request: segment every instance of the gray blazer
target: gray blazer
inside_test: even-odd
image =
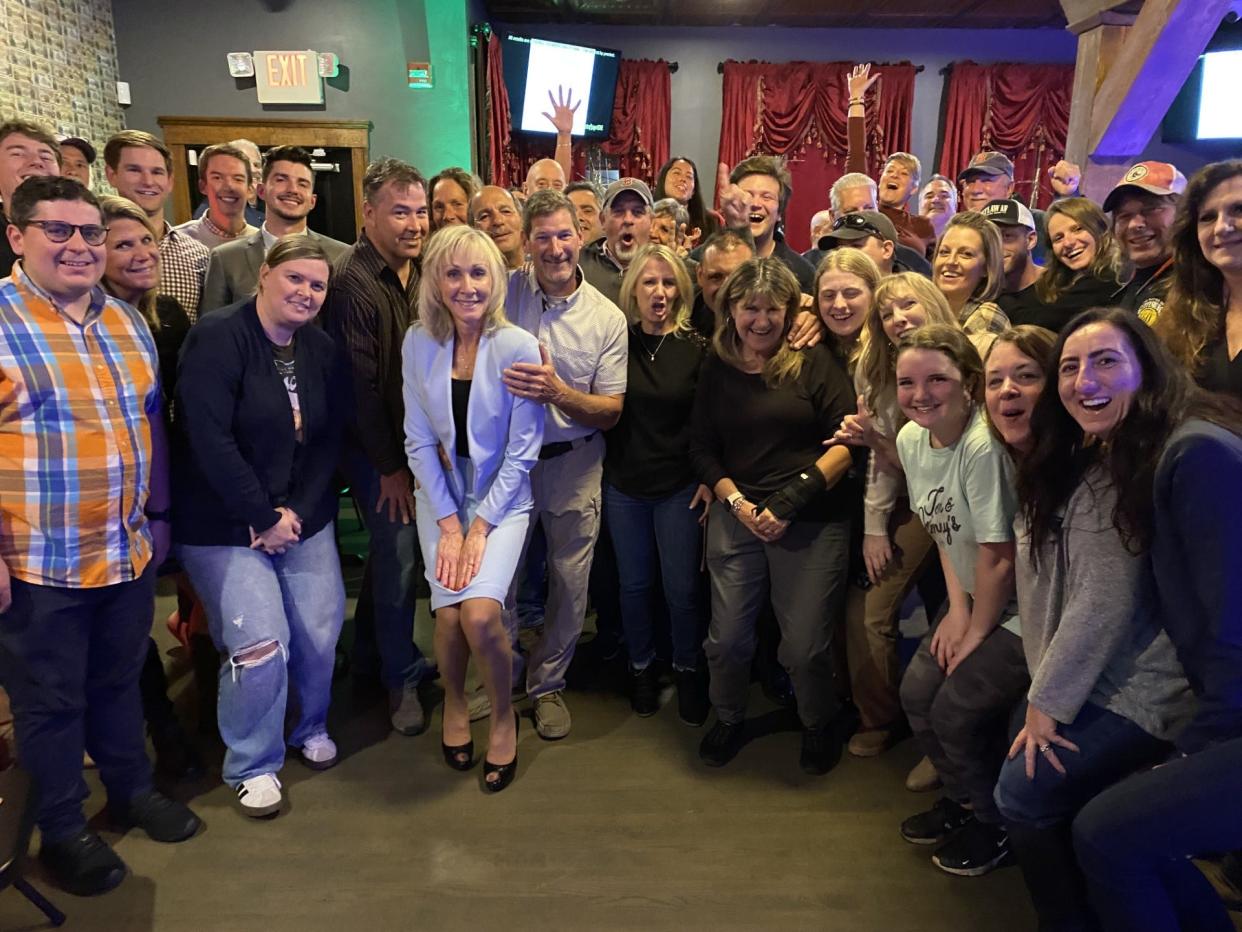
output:
[[[199,308],[199,314],[235,303],[254,294],[257,287],[259,271],[266,255],[262,229],[246,239],[223,244],[212,250],[205,277]],[[332,265],[349,245],[308,230],[306,235],[322,246]]]

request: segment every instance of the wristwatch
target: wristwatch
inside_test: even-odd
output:
[[[742,505],[746,500],[745,496],[741,491],[736,491],[726,497],[726,501],[733,513],[737,514]]]

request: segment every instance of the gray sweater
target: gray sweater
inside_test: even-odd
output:
[[[1038,572],[1031,565],[1031,537],[1021,518],[1014,523],[1017,540],[1016,580],[1024,649],[1032,680],[1028,701],[1063,725],[1073,722],[1086,701],[1128,719],[1156,738],[1170,741],[1194,714],[1194,699],[1172,644],[1152,612],[1151,599],[1142,595],[1144,556],[1128,552],[1111,520],[1117,496],[1109,479],[1099,470],[1091,470],[1068,501],[1060,534],[1042,544]]]

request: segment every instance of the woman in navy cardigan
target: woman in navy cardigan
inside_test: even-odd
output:
[[[469,770],[474,760],[465,687],[466,663],[473,653],[491,703],[488,756],[485,761],[485,788],[502,791],[515,777],[517,726],[510,702],[511,648],[500,613],[524,546],[532,505],[529,471],[538,459],[543,431],[543,406],[511,394],[501,382],[501,372],[518,362],[540,364],[541,354],[536,338],[505,320],[503,302],[507,281],[504,260],[491,239],[478,230],[456,225],[436,232],[424,254],[418,320],[408,332],[403,348],[406,451],[418,484],[416,518],[436,622],[435,651],[445,690],[442,744],[445,761],[456,770]]]
[[[257,296],[206,315],[191,330],[182,349],[176,395],[181,447],[174,474],[174,538],[180,559],[204,605],[211,635],[222,656],[218,708],[219,728],[227,748],[222,776],[236,790],[242,811],[256,818],[276,814],[283,800],[277,774],[285,761],[287,693],[292,689],[296,706],[287,740],[313,769],[334,765],[338,753],[326,730],[335,647],[343,619],[344,591],[333,528],[337,496],[333,481],[347,409],[349,383],[342,357],[329,335],[308,324],[318,314],[327,290],[331,266],[321,247],[303,236],[279,240],[261,268]]]

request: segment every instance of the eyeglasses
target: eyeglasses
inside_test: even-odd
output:
[[[76,225],[61,221],[49,220],[45,221],[37,220],[29,220],[26,225],[39,227],[50,242],[59,244],[68,242],[72,237],[75,231],[79,232],[86,243],[92,246],[99,246],[105,243],[108,230],[106,226],[95,224]]]
[[[842,229],[848,229],[862,232],[882,238],[883,234],[865,217],[857,213],[848,213],[834,220],[832,227],[833,233]]]

